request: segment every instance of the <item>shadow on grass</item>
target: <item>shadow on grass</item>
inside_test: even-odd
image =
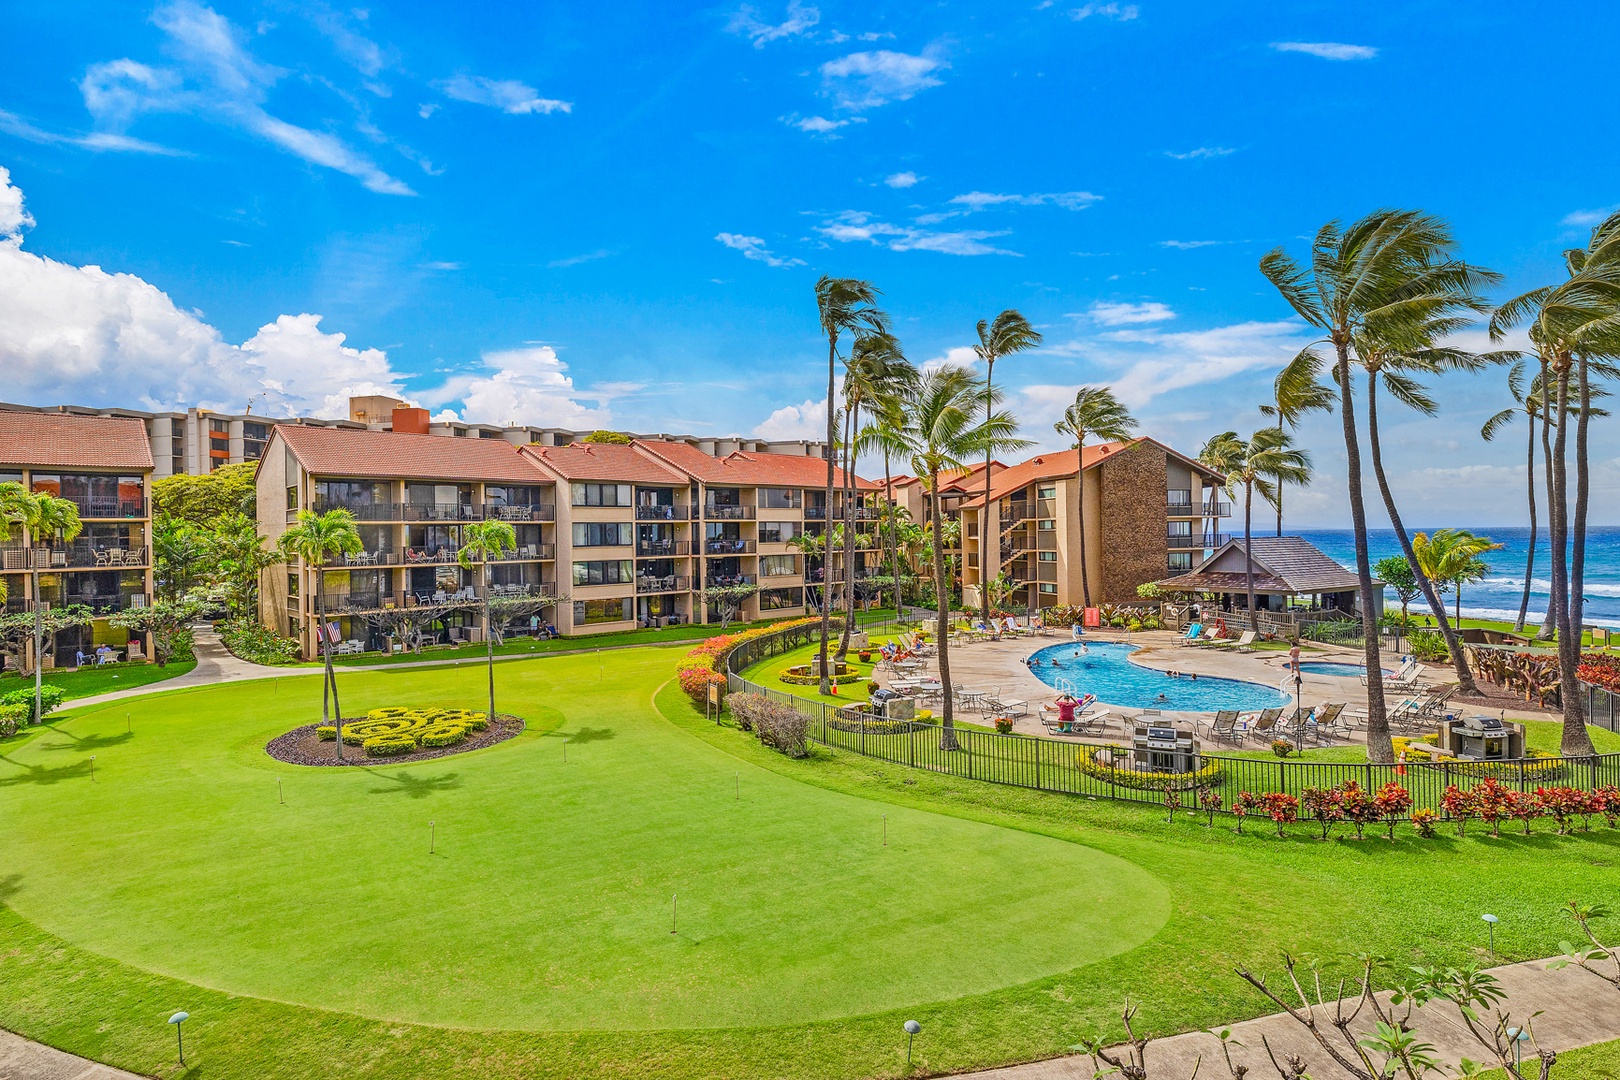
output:
[[[582,727],[576,732],[570,732],[558,731],[551,734],[557,737],[562,737],[570,744],[580,744],[612,740],[616,737],[614,730],[609,728],[596,728]]]
[[[22,875],[14,873],[0,878],[0,905],[5,905],[22,890]]]
[[[414,799],[423,799],[436,792],[452,790],[460,787],[462,782],[458,774],[454,772],[425,777],[416,775],[409,770],[387,775],[367,768],[369,774],[389,782],[395,786],[367,789],[370,794],[401,794]]]
[[[13,767],[22,770],[20,774],[0,775],[0,788],[12,787],[28,784],[47,785],[78,777],[90,777],[92,766],[90,761],[86,759],[57,767],[24,765],[0,754],[0,760]]]
[[[84,753],[119,746],[132,740],[133,736],[131,732],[119,733],[112,735],[95,734],[83,736],[76,736],[53,725],[47,725],[51,731],[72,741],[63,743],[47,744],[41,748],[46,751],[67,750]]]

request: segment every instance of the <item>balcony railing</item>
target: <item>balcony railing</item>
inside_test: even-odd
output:
[[[857,506],[854,512],[854,518],[858,521],[876,520],[879,516],[879,510],[873,507]],[[803,517],[807,520],[825,520],[827,516],[825,507],[819,506],[806,506],[803,511]],[[842,508],[834,507],[834,520],[844,520],[844,514]]]
[[[403,505],[398,503],[347,503],[339,501],[317,498],[312,504],[311,509],[318,514],[337,509],[347,510],[357,521],[396,521],[403,520]]]
[[[635,507],[635,516],[638,521],[684,521],[694,516],[692,512],[696,508],[683,504],[666,505],[639,505]]]
[[[755,506],[705,504],[703,508],[703,515],[706,520],[753,520],[757,514]]]
[[[1211,549],[1219,547],[1230,540],[1230,534],[1214,533],[1200,536],[1190,535],[1171,535],[1167,537],[1167,547],[1174,549]]]
[[[1226,517],[1231,515],[1232,508],[1230,502],[1184,503],[1171,502],[1167,508],[1168,515],[1172,517]]]
[[[509,562],[533,560],[537,559],[546,560],[555,558],[555,546],[550,544],[522,544],[516,549],[503,552],[499,557],[489,561],[500,562]]]
[[[152,606],[150,595],[143,593],[128,593],[90,596],[69,594],[59,599],[45,598],[45,602],[53,606],[66,605],[82,605],[89,608],[94,615],[106,615],[119,611]]]
[[[691,553],[691,545],[690,541],[665,540],[641,541],[636,544],[636,557],[649,558],[684,556]]]
[[[403,508],[405,521],[466,521],[483,520],[485,507],[458,503],[443,504],[433,503],[407,504]]]
[[[1027,500],[1001,504],[998,515],[1001,528],[1005,530],[1010,526],[1029,519],[1035,515],[1035,505]]]
[[[666,593],[688,591],[690,587],[690,578],[686,576],[672,575],[665,576],[643,576],[636,579],[636,593],[641,594]]]
[[[485,519],[512,522],[549,522],[555,520],[556,509],[554,504],[540,504],[521,506],[488,504],[483,508]]]
[[[707,539],[704,544],[704,553],[711,555],[737,555],[753,553],[756,549],[755,541],[750,539]]]
[[[756,575],[727,574],[709,574],[704,581],[708,587],[717,587],[743,585],[753,585],[758,583]]]
[[[128,499],[117,497],[104,497],[71,495],[60,497],[75,505],[81,519],[143,519],[147,517],[147,500],[143,498]]]

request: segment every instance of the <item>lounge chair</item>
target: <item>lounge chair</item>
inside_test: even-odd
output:
[[[997,698],[987,699],[990,707],[997,715],[1012,717],[1021,717],[1029,715],[1028,702],[1023,700],[1004,700]]]
[[[1253,644],[1256,637],[1256,632],[1252,630],[1246,630],[1240,635],[1235,644],[1235,651],[1241,653],[1248,653],[1254,651]]]
[[[1209,737],[1218,741],[1228,741],[1242,746],[1243,734],[1238,728],[1239,713],[1235,710],[1223,710],[1217,712],[1214,717],[1207,725]]]
[[[1189,645],[1198,641],[1203,631],[1203,624],[1199,623],[1192,623],[1188,625],[1184,634],[1181,638],[1176,639],[1176,644],[1181,645]]]
[[[1347,703],[1327,703],[1316,708],[1311,714],[1310,721],[1317,733],[1319,739],[1323,737],[1348,739],[1351,734],[1351,727],[1343,715]]]
[[[1270,734],[1283,713],[1283,708],[1270,708],[1254,713],[1245,714],[1239,718],[1238,731],[1240,737],[1239,742],[1244,741],[1250,736],[1262,737]]]

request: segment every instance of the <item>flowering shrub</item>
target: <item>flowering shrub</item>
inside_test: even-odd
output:
[[[1237,820],[1236,831],[1241,835],[1243,820],[1249,813],[1260,809],[1262,805],[1262,797],[1247,791],[1241,791],[1232,805],[1232,812]]]
[[[1294,748],[1293,744],[1284,739],[1279,739],[1271,742],[1270,747],[1274,754],[1279,758],[1286,758],[1293,752]]]
[[[1607,654],[1584,654],[1577,669],[1577,676],[1581,681],[1614,694],[1620,694],[1620,657]]]
[[[1603,799],[1601,810],[1610,828],[1613,829],[1620,825],[1620,788],[1613,785],[1605,785],[1598,788],[1594,793]]]
[[[1197,804],[1207,813],[1207,825],[1212,828],[1214,815],[1222,808],[1223,799],[1221,793],[1215,788],[1205,785],[1197,789]],[[1238,809],[1234,807],[1234,814]]]
[[[1535,794],[1515,791],[1510,789],[1505,792],[1507,814],[1523,823],[1525,835],[1530,835],[1532,819],[1542,815],[1543,809],[1541,802]]]
[[[1344,818],[1343,789],[1337,786],[1327,788],[1307,787],[1302,790],[1302,800],[1304,811],[1321,825],[1323,841],[1328,839],[1333,825]]]
[[[1285,825],[1297,821],[1301,801],[1296,797],[1287,793],[1273,792],[1261,797],[1261,807],[1276,824],[1279,836],[1285,836]]]
[[[722,634],[706,639],[690,651],[677,663],[676,672],[681,687],[698,705],[706,702],[710,685],[718,685],[724,694],[726,660],[734,649],[743,643],[784,631],[819,624],[819,618],[805,618],[757,627],[732,634]]]
[[[1466,822],[1469,818],[1477,815],[1479,811],[1478,799],[1475,788],[1461,789],[1454,785],[1447,785],[1441,799],[1441,806],[1447,816],[1457,821],[1459,837],[1465,835]]]
[[[1340,800],[1344,818],[1352,822],[1356,830],[1356,839],[1362,839],[1366,825],[1376,822],[1381,815],[1375,797],[1364,789],[1355,780],[1349,780],[1340,785]]]
[[[1470,790],[1480,820],[1491,826],[1491,836],[1500,836],[1500,822],[1505,817],[1510,816],[1511,795],[1518,794],[1505,787],[1493,778],[1488,778]]]
[[[1411,816],[1412,823],[1420,836],[1427,838],[1431,838],[1436,835],[1436,824],[1439,816],[1436,811],[1426,808],[1421,808],[1413,812]]]
[[[1412,805],[1411,793],[1394,781],[1384,783],[1372,797],[1373,807],[1379,817],[1385,820],[1388,831],[1388,840],[1393,841],[1396,822],[1405,815]]]
[[[1585,803],[1585,794],[1577,789],[1565,786],[1549,787],[1538,787],[1535,793],[1544,813],[1554,818],[1557,825],[1557,833],[1561,835],[1566,834],[1569,830],[1570,819],[1581,810]]]
[[[998,716],[994,718],[994,727],[997,732],[1003,734],[1011,734],[1013,731],[1014,723],[1012,718],[1007,716]]]

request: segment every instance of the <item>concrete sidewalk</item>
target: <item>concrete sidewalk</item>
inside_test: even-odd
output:
[[[138,1075],[87,1060],[26,1039],[0,1028],[0,1080],[141,1080]]]

